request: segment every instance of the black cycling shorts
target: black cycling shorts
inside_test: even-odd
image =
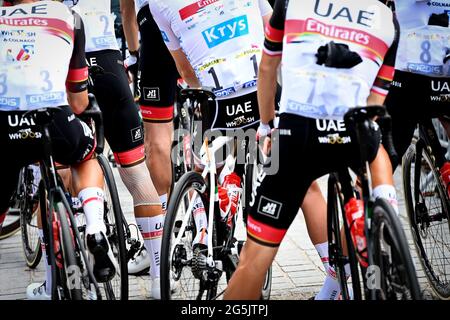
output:
[[[160,30],[153,18],[150,11],[149,6],[145,6],[139,10],[137,17],[141,37],[140,58],[138,76],[138,87],[140,98],[139,102],[143,119],[146,122],[170,122],[173,120],[174,104],[176,93],[178,74],[175,63],[162,38]]]
[[[44,155],[41,141],[42,137],[41,130],[30,117],[21,118],[25,111],[18,111],[14,112],[0,112],[0,149],[4,150],[4,154],[0,159],[0,163],[2,182],[0,185],[0,212],[4,212],[9,207],[9,200],[17,183],[18,175],[21,168],[29,164],[37,162],[42,159]],[[76,117],[67,105],[54,113],[53,120],[49,127],[52,144],[53,157],[55,161],[64,165],[69,165],[78,163],[91,158],[95,150],[95,139],[90,128]]]
[[[394,169],[400,162],[403,155],[409,146],[418,122],[423,119],[430,119],[450,115],[450,78],[438,78],[406,72],[396,70],[393,81],[386,99],[385,104],[392,119],[392,132],[395,149],[397,153],[397,157],[391,158]]]
[[[273,135],[272,142],[271,159],[258,174],[250,202],[251,209],[247,223],[247,232],[249,237],[263,245],[278,247],[296,216],[308,189],[314,180],[324,175],[342,168],[351,167],[356,168],[360,162],[359,151],[357,146],[351,142],[353,138],[351,133],[346,129],[343,121],[325,120],[319,120],[283,113],[280,117],[278,133]],[[365,144],[367,145],[367,153],[369,162],[374,160],[378,151],[381,140],[381,133],[379,129]]]
[[[103,120],[105,132],[105,137],[109,144],[114,154],[117,163],[124,167],[135,165],[145,160],[144,143],[144,134],[141,119],[130,88],[120,52],[115,50],[104,50],[102,51],[86,53],[87,61],[92,70],[91,75],[93,81],[93,85],[90,90],[95,96],[103,115]],[[98,66],[97,70],[93,69],[92,66]]]

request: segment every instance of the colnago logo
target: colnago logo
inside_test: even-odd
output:
[[[204,8],[219,1],[220,0],[200,0],[202,1],[197,1],[179,10],[180,17],[183,21],[194,15],[200,11]]]
[[[446,7],[450,8],[450,2],[442,2],[430,1],[426,4],[429,6],[431,6]]]
[[[238,17],[228,20],[212,27],[203,31],[202,35],[207,44],[209,48],[215,47],[227,41],[249,34],[248,20],[246,14]]]

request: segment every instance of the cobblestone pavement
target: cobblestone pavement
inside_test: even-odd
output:
[[[271,299],[291,299],[296,300],[307,299],[317,293],[325,277],[324,269],[316,251],[309,238],[303,216],[300,211],[286,236],[273,265],[273,274]],[[0,299],[26,299],[25,290],[29,283],[43,281],[44,275],[42,262],[35,270],[28,269],[24,261],[21,245],[20,232],[13,236],[0,242]],[[402,221],[407,236],[422,289],[428,298],[432,298],[431,291],[427,283],[416,254],[404,207],[403,199],[400,199],[400,209],[402,213]],[[148,289],[149,281],[149,276],[130,276],[130,299],[149,299]],[[129,223],[134,223],[131,197],[119,178],[116,170],[114,170],[119,190],[122,206]],[[397,191],[400,197],[403,193],[400,182],[400,172],[396,173]],[[321,178],[320,183],[322,190],[326,190],[326,178]]]

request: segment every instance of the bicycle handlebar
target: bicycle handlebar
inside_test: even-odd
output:
[[[374,106],[358,107],[353,108],[346,112],[344,116],[344,121],[348,127],[360,128],[356,130],[361,130],[361,126],[367,130],[371,130],[367,124],[366,126],[368,120],[373,120],[373,118],[378,117],[377,122],[380,128],[382,135],[383,145],[388,153],[392,161],[398,156],[395,149],[393,141],[392,132],[392,120],[390,115],[388,114],[385,106],[377,105],[372,105]],[[358,143],[361,145],[361,141]]]
[[[181,90],[180,93],[182,96],[186,96],[191,97],[194,99],[198,99],[198,97],[204,97],[209,98],[214,100],[216,97],[211,88],[207,87],[202,87],[198,88],[186,88]]]

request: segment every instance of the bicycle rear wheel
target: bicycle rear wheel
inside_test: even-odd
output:
[[[106,234],[113,253],[120,270],[116,270],[116,273],[113,279],[103,284],[105,292],[105,296],[107,300],[128,300],[128,279],[127,256],[125,241],[124,219],[120,204],[119,197],[113,174],[108,161],[101,153],[97,158],[104,175],[105,183],[104,193],[105,197],[104,210],[104,221],[107,229]]]
[[[391,205],[385,199],[379,198],[374,203],[369,242],[369,253],[372,257],[373,265],[368,267],[377,268],[372,270],[374,278],[369,279],[371,284],[368,286],[370,290],[375,290],[375,298],[383,300],[417,300],[421,299],[420,288],[418,282],[416,273],[409,249],[407,241],[399,219]]]
[[[38,232],[38,224],[37,219],[39,208],[39,196],[37,192],[38,188],[34,183],[33,170],[26,166],[21,172],[23,184],[19,187],[22,194],[20,204],[20,220],[23,250],[26,260],[27,266],[32,269],[36,268],[40,261],[42,256],[41,241]]]
[[[195,172],[187,172],[180,180],[176,186],[170,200],[165,220],[162,243],[161,264],[161,296],[163,300],[176,299],[188,300],[213,299],[217,293],[217,284],[221,274],[217,272],[217,279],[213,280],[207,274],[214,271],[207,268],[206,261],[207,249],[193,248],[192,242],[196,234],[196,230],[192,206],[189,212],[189,205],[195,197],[200,197],[204,205],[207,214],[209,206],[209,197],[207,193],[207,184],[201,175]],[[215,230],[208,231],[213,233],[213,248],[216,241]],[[174,282],[176,285],[176,291],[172,292]]]
[[[443,299],[450,299],[450,229],[449,225],[450,209],[444,186],[442,185],[440,175],[434,163],[434,158],[424,147],[421,139],[416,144],[412,144],[408,149],[403,159],[403,183],[406,206],[411,225],[414,242],[423,268],[428,281],[436,295]]]

